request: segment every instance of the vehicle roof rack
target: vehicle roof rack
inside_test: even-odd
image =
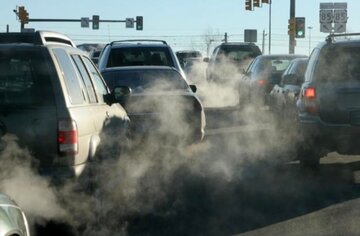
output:
[[[328,43],[332,43],[334,40],[334,38],[338,37],[353,36],[360,36],[360,33],[346,33],[342,34],[331,34],[326,37],[325,41]]]
[[[38,45],[60,44],[64,44],[72,47],[76,47],[76,46],[70,38],[63,34],[57,32],[49,31],[38,31],[34,32],[16,32],[4,33],[0,33],[0,43],[28,43]]]
[[[146,42],[161,43],[167,45],[167,42],[163,40],[159,40],[143,39],[135,39],[131,40],[125,40],[113,41],[109,44],[112,45],[116,43],[136,43],[136,42],[140,44],[142,42]]]

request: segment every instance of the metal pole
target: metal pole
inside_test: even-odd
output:
[[[271,53],[271,12],[272,0],[270,0],[269,5],[269,46],[268,44],[269,49],[268,52],[270,56]]]
[[[310,56],[311,48],[311,29],[314,28],[310,26],[308,27],[309,31],[309,54]]]
[[[289,54],[294,54],[295,50],[295,36],[291,34],[289,36]],[[290,0],[290,18],[291,20],[295,20],[295,0]]]
[[[266,33],[265,35],[265,30],[263,30],[262,44],[262,52],[264,55],[265,50],[264,52],[265,48],[265,39]]]

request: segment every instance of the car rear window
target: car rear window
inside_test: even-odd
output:
[[[180,90],[189,88],[189,87],[185,80],[181,76],[178,72],[170,70],[144,70],[140,71],[132,70],[127,71],[127,70],[122,71],[110,71],[103,73],[104,78],[106,82],[110,89],[112,89],[116,86],[127,86],[136,91],[142,90],[146,90],[150,89],[159,91],[159,90],[163,91],[174,90]]]
[[[316,71],[316,77],[318,81],[336,82],[345,81],[351,81],[356,80],[360,81],[360,46],[347,46],[337,47],[333,47],[325,48],[321,52],[318,64]]]
[[[135,66],[156,65],[167,66],[174,67],[174,63],[168,48],[164,47],[129,47],[127,48],[113,48],[110,53],[109,59],[107,63],[107,67]]]
[[[257,60],[255,65],[252,67],[253,69],[252,73],[256,74],[269,73],[283,73],[286,69],[292,60],[293,59],[279,58],[262,58],[264,59]]]
[[[260,51],[257,47],[255,47],[247,45],[237,45],[235,46],[224,46],[220,48],[219,54],[224,56],[228,59],[235,61],[241,61],[245,59],[252,58],[254,58],[262,53]]]
[[[40,48],[12,47],[0,48],[0,106],[23,106],[46,105],[54,104],[54,98],[49,69],[46,59]]]

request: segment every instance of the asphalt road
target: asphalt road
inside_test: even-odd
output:
[[[91,220],[82,222],[81,227],[70,222],[48,221],[37,228],[35,235],[208,235],[247,235],[360,235],[360,229],[357,225],[360,190],[360,159],[356,156],[347,159],[334,153],[323,159],[318,170],[304,169],[295,161],[291,161],[291,147],[275,132],[270,123],[253,122],[247,125],[237,111],[229,108],[208,110],[208,130],[204,142],[181,149],[163,147],[155,151],[142,151],[147,155],[134,155],[113,165],[115,169],[106,174],[104,184],[97,189],[103,194],[101,208],[102,219],[96,221],[96,228]],[[69,211],[75,215],[77,205],[73,201]],[[65,204],[64,209],[68,208],[70,204]],[[95,210],[88,208],[88,213]]]

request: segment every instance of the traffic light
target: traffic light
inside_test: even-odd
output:
[[[136,30],[143,30],[143,17],[141,16],[137,16],[136,19]]]
[[[92,18],[92,29],[97,30],[99,29],[99,24],[100,20],[99,15],[93,15]]]
[[[290,18],[288,21],[288,35],[293,36],[295,36],[295,25],[296,21],[295,23],[295,18]]]
[[[260,7],[260,0],[253,0],[253,6],[256,7]]]
[[[295,20],[296,18],[295,26],[296,30],[295,31],[295,37],[298,38],[305,38],[305,17],[296,17]]]
[[[252,11],[253,9],[253,0],[245,0],[245,9],[248,10]]]
[[[18,9],[18,16],[20,20],[21,23],[23,24],[27,24],[29,21],[29,15],[24,6],[19,6]]]

